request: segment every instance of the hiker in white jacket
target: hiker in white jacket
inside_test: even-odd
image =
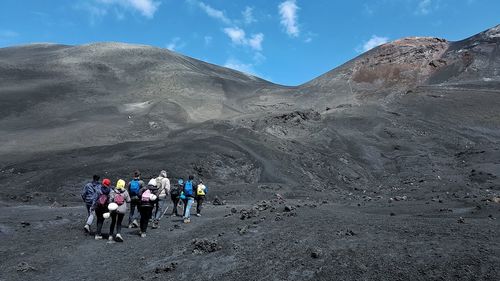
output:
[[[168,200],[170,193],[170,182],[167,176],[167,172],[164,170],[162,170],[159,175],[156,179],[158,191],[158,200],[155,207],[153,214],[154,219],[152,228],[158,228],[159,222],[162,217],[166,212],[168,208]]]

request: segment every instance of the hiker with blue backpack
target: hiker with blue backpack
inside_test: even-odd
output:
[[[146,233],[148,225],[149,220],[152,216],[152,212],[154,207],[157,202],[157,197],[158,191],[156,179],[152,178],[149,182],[148,185],[140,189],[139,194],[140,198],[140,217],[141,215],[140,222],[140,231],[139,233],[142,238],[146,237]]]
[[[130,204],[130,209],[128,225],[129,228],[138,227],[139,223],[137,221],[137,217],[141,211],[139,209],[141,201],[139,195],[140,190],[145,186],[144,182],[140,179],[141,174],[137,169],[134,173],[134,178],[129,182],[127,186],[127,190],[131,199]]]
[[[184,223],[190,223],[190,210],[194,201],[195,193],[193,189],[193,184],[194,176],[190,175],[187,180],[184,184],[183,190],[183,194],[180,195],[185,197],[185,198],[184,221],[183,219]]]
[[[92,224],[94,219],[94,215],[92,210],[92,206],[94,202],[94,198],[96,195],[97,190],[100,189],[101,185],[99,182],[100,176],[96,175],[93,175],[93,179],[92,182],[88,182],[83,188],[81,193],[81,197],[84,202],[85,202],[87,211],[87,218],[86,223],[84,227],[84,230],[89,234],[91,230],[90,227]]]
[[[123,238],[121,235],[122,222],[127,210],[127,205],[131,200],[128,192],[125,188],[125,180],[119,179],[116,184],[115,188],[111,190],[110,195],[110,202],[108,206],[110,213],[111,220],[109,238],[110,241],[114,240],[118,242],[123,242]],[[116,235],[114,235],[115,225],[116,227]]]
[[[109,214],[108,211],[109,196],[111,191],[111,181],[107,178],[103,180],[101,186],[98,188],[93,201],[92,210],[94,210],[96,215],[97,225],[97,230],[95,236],[95,240],[99,240],[102,239],[101,231],[105,219],[104,214],[107,213]]]

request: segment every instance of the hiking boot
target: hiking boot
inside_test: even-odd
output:
[[[154,222],[152,226],[152,229],[157,229],[159,226],[158,222]]]
[[[196,214],[197,217],[201,217],[201,214],[199,213]]]
[[[133,228],[133,224],[131,222],[128,226],[129,229]]]
[[[133,220],[132,224],[134,228],[140,227],[139,226],[139,222],[138,224],[137,220]]]
[[[87,223],[84,227],[84,229],[86,233],[90,233],[90,227]]]
[[[189,218],[185,218],[184,221],[185,224],[190,223],[190,219]]]
[[[145,238],[146,237],[146,233],[141,233],[140,236],[141,238]]]
[[[122,238],[121,234],[116,234],[115,239],[117,242],[123,242],[123,238]]]
[[[103,237],[100,235],[96,234],[95,236],[95,240],[102,240]]]
[[[109,235],[108,240],[109,241],[113,241],[114,240],[112,235]]]

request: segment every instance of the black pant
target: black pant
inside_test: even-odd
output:
[[[140,221],[140,228],[141,232],[145,233],[146,232],[149,220],[151,217],[153,209],[153,206],[142,206],[139,208],[141,216]]]
[[[111,219],[112,219],[110,227],[110,231],[109,235],[112,236],[114,232],[115,224],[116,226],[116,233],[119,234],[121,233],[122,223],[125,214],[120,213],[116,212],[113,212],[109,215],[111,215]]]
[[[197,196],[196,199],[197,205],[197,209],[196,207],[197,214],[201,214],[202,205],[204,201],[205,197],[206,196]]]
[[[185,199],[182,199],[183,205],[183,209],[184,207],[183,212],[183,217],[185,216],[187,205],[187,201],[189,200]]]
[[[174,215],[178,216],[178,212],[177,208],[180,200],[178,196],[171,196],[171,199],[173,203],[173,210],[172,214],[176,214]]]
[[[140,205],[140,199],[136,198],[135,198],[131,200],[130,205],[129,222],[128,224],[131,224],[134,219],[137,219],[135,212],[136,208],[137,209],[137,213],[140,213],[139,207]]]
[[[104,220],[103,214],[107,211],[104,209],[100,208],[96,208],[95,211],[97,222],[97,229],[96,233],[97,235],[101,235],[101,233],[103,225],[105,218]]]

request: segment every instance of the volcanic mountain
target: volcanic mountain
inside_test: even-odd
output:
[[[330,280],[334,275],[343,280],[376,279],[499,279],[500,248],[498,210],[500,183],[500,25],[461,41],[451,42],[441,38],[411,37],[384,44],[305,84],[293,87],[277,85],[259,78],[154,47],[116,43],[98,43],[79,46],[36,44],[0,49],[0,191],[1,205],[0,228],[2,264],[0,270],[8,280],[32,278],[51,279],[93,279],[93,273],[80,268],[93,267],[127,280],[164,278],[184,280],[256,280],[264,278],[294,280]],[[109,244],[102,253],[100,243],[86,239],[80,228],[85,216],[78,194],[83,184],[95,173],[113,180],[130,177],[133,170],[140,169],[147,180],[165,168],[172,180],[192,174],[210,187],[211,200],[226,201],[226,206],[208,205],[203,217],[184,227],[174,220],[166,220],[162,231],[150,234],[157,243],[147,244],[128,229],[123,247]],[[220,246],[202,257],[190,242],[201,235]],[[140,256],[141,269],[131,270],[94,261],[115,260],[117,252],[128,269]],[[175,268],[180,263],[189,271]]]

